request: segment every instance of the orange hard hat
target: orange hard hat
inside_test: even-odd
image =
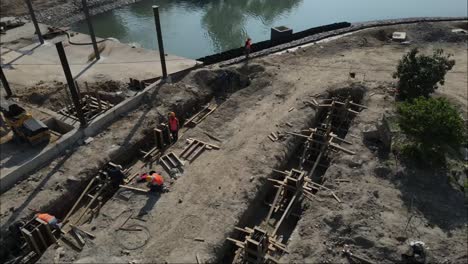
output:
[[[175,115],[176,117],[175,112],[170,112],[170,116],[173,117],[175,117]]]

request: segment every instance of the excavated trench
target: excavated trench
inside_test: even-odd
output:
[[[265,180],[262,186],[257,193],[254,199],[242,216],[237,226],[242,228],[247,227],[251,228],[258,226],[268,232],[272,230],[271,226],[265,222],[269,209],[268,204],[272,204],[276,191],[271,182]],[[352,101],[358,104],[363,100],[367,88],[359,84],[354,84],[347,87],[328,90],[320,99],[333,99],[344,100],[348,98]],[[280,242],[287,245],[289,239],[295,229],[306,204],[300,201],[293,207],[291,215],[283,221],[276,234]],[[294,169],[298,168],[300,164],[300,159],[305,147],[304,140],[300,140],[294,139],[294,146],[288,154],[286,159],[275,169],[282,171]],[[226,263],[233,263],[234,257],[238,248],[234,246],[232,242],[226,240],[223,244],[221,252],[217,262]],[[321,126],[327,115],[328,110],[324,109],[319,109],[312,118],[307,128],[315,128]],[[327,166],[317,168],[312,176],[312,181],[322,184],[322,178],[329,166],[333,157],[326,157],[322,159]],[[341,129],[333,132],[341,138],[345,137],[352,123],[352,118],[345,124],[341,124]],[[233,229],[228,237],[236,239],[243,240],[244,235]],[[303,169],[306,173],[311,170],[313,164],[306,164]],[[332,118],[332,125],[336,126],[339,121]],[[267,178],[277,178],[275,173],[271,173]],[[271,217],[277,221],[279,217]],[[353,107],[353,110],[358,111],[359,109]],[[312,160],[316,159],[315,155]]]
[[[169,110],[176,112],[182,128],[185,121],[203,108],[205,104],[214,100],[216,103],[220,103],[228,99],[231,94],[250,85],[250,81],[247,75],[236,69],[225,69],[216,71],[200,70],[194,74],[194,78],[200,89],[207,89],[211,92],[205,93],[193,94],[181,102],[167,106],[161,104],[163,98],[155,101],[160,105],[153,105],[158,112]],[[37,209],[42,212],[47,212],[55,216],[59,219],[63,219],[67,214],[83,192],[91,179],[98,175],[100,170],[106,167],[107,162],[102,162],[98,169],[86,172],[87,178],[67,188],[60,198],[53,201]],[[142,157],[141,150],[146,151],[150,150],[155,144],[155,139],[152,128],[147,128],[142,131],[141,138],[131,145],[125,145],[120,148],[109,156],[106,160],[120,165],[124,168],[130,167]],[[9,225],[8,232],[2,234],[2,245],[0,255],[1,259],[8,263],[15,263],[23,253],[22,246],[24,242],[22,238],[17,231],[18,225],[25,224],[22,220]],[[100,208],[111,198],[116,194],[119,188],[115,186],[110,185],[101,193]],[[154,104],[150,98],[146,103],[150,104]],[[227,87],[227,89],[219,89],[219,87]],[[255,72],[264,71],[262,68]],[[164,121],[160,114],[160,120]],[[70,150],[69,155],[74,152]],[[84,202],[81,206],[85,206]]]

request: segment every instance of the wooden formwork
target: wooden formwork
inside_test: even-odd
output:
[[[88,121],[93,119],[108,110],[112,108],[114,105],[106,101],[101,99],[96,92],[96,96],[86,95],[80,98],[81,109],[85,117]],[[66,106],[66,107],[59,111],[59,113],[71,119],[78,120],[77,112],[74,106],[70,104]]]
[[[346,131],[346,127],[348,127],[352,119],[362,110],[368,108],[364,106],[356,103],[352,101],[350,96],[344,99],[340,98],[324,99],[319,102],[313,98],[312,101],[307,101],[305,102],[317,109],[323,110],[327,110],[327,117],[331,118],[332,130],[338,133]]]
[[[242,232],[243,240],[237,240],[229,237],[228,240],[234,243],[238,248],[234,257],[233,263],[249,263],[253,264],[274,263],[279,263],[279,260],[274,257],[274,255],[278,255],[287,252],[286,246],[278,241],[276,235],[271,235],[258,227],[250,228],[240,228],[236,227],[237,230]]]
[[[48,223],[47,223],[35,217],[19,229],[20,230],[29,248],[33,251],[39,256],[52,244],[56,242],[56,238],[54,232],[51,228]]]

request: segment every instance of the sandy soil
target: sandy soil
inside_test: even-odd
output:
[[[354,156],[344,154],[338,155],[324,176],[327,180],[326,186],[330,187],[343,202],[339,203],[331,198],[326,191],[319,192],[319,197],[326,199],[324,203],[305,201],[305,209],[288,245],[291,254],[285,256],[281,261],[300,263],[350,263],[342,253],[345,244],[349,245],[354,254],[377,263],[401,263],[401,254],[406,253],[410,241],[423,241],[429,249],[430,258],[428,263],[466,263],[468,257],[466,236],[467,220],[464,191],[462,186],[466,180],[465,172],[449,169],[422,169],[406,163],[393,154],[383,150],[381,145],[363,139],[363,131],[373,130],[384,113],[394,113],[394,103],[387,90],[379,83],[366,82],[370,89],[364,101],[369,108],[361,112],[355,119],[346,139],[354,144],[348,148],[358,154]],[[462,180],[461,185],[450,183],[450,174],[461,173]],[[345,182],[339,180],[350,180]]]
[[[446,85],[437,92],[443,96],[448,96],[464,110],[467,106],[467,64],[466,37],[452,36],[450,28],[459,27],[456,23],[426,23],[364,31],[326,43],[321,43],[286,54],[269,56],[258,60],[248,70],[242,65],[235,66],[237,72],[249,74],[250,85],[235,93],[199,126],[186,132],[181,139],[171,150],[177,152],[184,148],[184,138],[193,137],[209,140],[202,132],[207,131],[222,139],[221,150],[206,151],[192,163],[186,165],[184,175],[172,184],[171,192],[158,196],[133,194],[127,203],[116,196],[104,205],[99,216],[83,228],[93,231],[97,237],[93,242],[89,241],[80,253],[67,248],[61,262],[76,261],[82,263],[113,262],[194,262],[197,253],[203,261],[218,261],[226,254],[227,244],[225,240],[236,225],[244,223],[260,190],[271,173],[271,168],[285,167],[299,142],[290,137],[273,144],[267,137],[270,132],[292,130],[283,124],[290,121],[296,130],[309,126],[315,116],[315,111],[304,105],[303,101],[313,95],[348,82],[350,70],[357,73],[356,80],[369,87],[366,102],[372,108],[356,119],[351,133],[358,136],[353,147],[360,154],[354,157],[343,157],[328,170],[331,179],[339,174],[352,179],[352,183],[335,186],[343,199],[343,204],[337,205],[331,197],[322,204],[311,204],[304,213],[288,245],[291,254],[284,257],[285,261],[312,262],[344,262],[337,252],[344,242],[354,245],[353,249],[371,259],[393,262],[398,259],[397,248],[410,239],[420,238],[428,243],[439,260],[449,256],[454,263],[460,255],[466,254],[466,217],[456,213],[463,210],[463,196],[450,188],[444,178],[434,183],[412,179],[427,172],[410,172],[403,170],[393,176],[377,177],[373,171],[382,161],[361,142],[362,126],[373,124],[386,107],[391,108],[393,97],[386,92],[396,87],[391,75],[400,57],[411,48],[418,45],[424,53],[440,47],[453,54],[457,64],[447,77]],[[99,164],[118,150],[123,153],[145,129],[157,123],[157,117],[175,108],[182,117],[189,105],[194,106],[209,94],[219,92],[216,73],[202,70],[188,76],[182,82],[161,87],[155,98],[148,98],[149,104],[123,118],[98,137],[89,145],[80,147],[74,152],[31,176],[37,181],[22,182],[2,196],[2,227],[28,214],[27,206],[45,209],[52,197],[63,197],[64,190],[56,187],[58,182],[63,184],[65,176],[82,180],[89,177]],[[144,226],[145,232],[132,234],[115,231],[130,212],[144,215],[145,222],[134,221],[129,224]],[[395,30],[406,31],[413,43],[409,46],[392,43],[383,38]],[[423,234],[419,236],[408,234],[403,238],[401,231],[411,213],[424,224],[413,229]],[[44,263],[51,262],[55,254],[55,248],[51,247],[41,259]],[[195,237],[203,238],[204,242],[193,241]],[[26,194],[16,195],[22,189],[27,190]],[[414,202],[409,197],[416,192]]]

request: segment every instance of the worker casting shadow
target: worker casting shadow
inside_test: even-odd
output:
[[[147,214],[152,210],[156,203],[159,199],[161,195],[161,193],[159,192],[149,192],[147,196],[147,199],[145,204],[140,210],[138,214],[138,216],[142,216]]]
[[[14,212],[5,223],[1,227],[1,229],[4,229],[10,225],[23,211],[44,187],[52,176],[60,170],[64,164],[71,156],[74,152],[75,151],[71,150],[63,155],[61,159],[58,162],[49,172],[39,183],[32,192],[31,191],[29,195],[27,198],[19,207],[15,208]],[[58,213],[54,211],[53,214],[54,214]],[[40,176],[35,176],[38,177]]]

